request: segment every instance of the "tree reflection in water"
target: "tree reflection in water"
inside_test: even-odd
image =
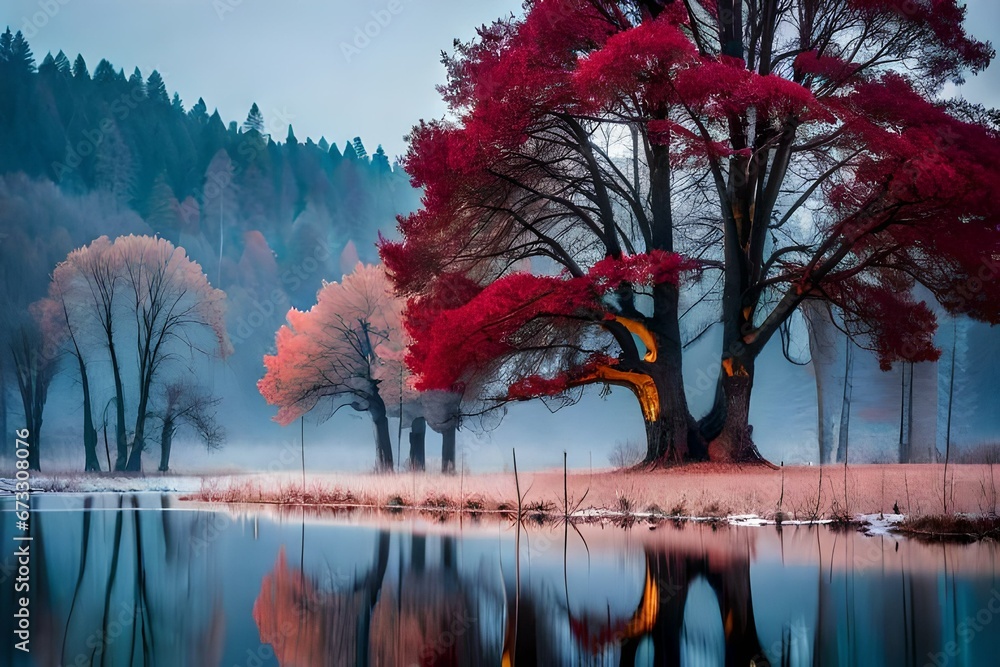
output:
[[[32,516],[32,655],[16,654],[9,641],[0,646],[0,665],[200,666],[461,665],[557,666],[562,665],[719,665],[936,664],[958,652],[965,664],[990,664],[1000,651],[1000,634],[989,631],[1000,604],[997,544],[929,545],[809,527],[747,529],[698,525],[622,529],[598,525],[516,528],[492,522],[460,527],[403,515],[366,524],[358,518],[278,517],[256,512],[178,511],[175,500],[152,494],[67,499],[41,496]],[[0,585],[0,631],[10,637],[15,599],[9,578]],[[5,505],[0,540],[8,544],[15,531]]]

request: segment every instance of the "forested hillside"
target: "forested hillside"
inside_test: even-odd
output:
[[[261,357],[273,344],[273,336],[289,307],[310,305],[323,280],[336,280],[358,260],[378,261],[374,243],[379,229],[392,230],[395,215],[416,209],[419,199],[404,173],[379,146],[371,154],[349,128],[337,128],[331,111],[331,129],[349,137],[340,143],[296,137],[286,118],[270,118],[254,104],[242,122],[222,118],[203,97],[189,104],[169,90],[160,72],[118,66],[104,59],[94,65],[60,52],[37,57],[23,36],[8,29],[0,37],[0,273],[0,306],[4,314],[0,336],[8,340],[27,317],[29,305],[45,295],[52,269],[71,251],[103,235],[154,234],[182,247],[204,270],[212,284],[228,293],[227,324],[235,351],[227,366],[233,380],[251,386],[261,374]],[[16,388],[4,342],[2,401],[9,404]]]

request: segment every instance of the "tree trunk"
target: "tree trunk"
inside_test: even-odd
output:
[[[107,424],[106,419],[103,424],[103,437],[105,446],[106,456],[109,467],[109,471],[113,470],[110,457],[110,453],[108,441],[107,430]]]
[[[646,325],[652,337],[653,349],[645,342],[647,349],[642,361],[637,364],[652,380],[656,393],[656,409],[651,412],[648,405],[643,404],[643,413],[646,424],[647,446],[646,465],[657,465],[692,458],[703,458],[705,453],[695,422],[690,414],[684,389],[682,370],[683,341],[680,332],[679,287],[665,283],[654,286],[652,297],[653,303],[652,317],[647,320]],[[649,201],[652,227],[648,250],[674,251],[674,222],[671,197],[672,187],[671,147],[669,143],[655,142],[649,149]],[[652,110],[653,117],[664,119],[668,118],[668,111],[664,106]]]
[[[34,438],[35,464],[40,467],[40,435],[43,419],[43,414],[44,408],[47,398],[47,393],[52,376],[50,362],[39,360],[40,365],[36,376],[33,395],[32,399],[34,404],[33,408],[34,422],[32,434]],[[41,355],[41,351],[39,351],[39,358]]]
[[[409,452],[410,466],[412,470],[425,471],[425,452],[426,420],[422,417],[417,417],[412,421],[409,437],[410,448]]]
[[[40,431],[42,423],[42,416],[50,375],[43,367],[44,361],[38,351],[32,348],[32,342],[26,333],[22,332],[20,341],[11,348],[24,416],[24,423],[29,432],[27,439],[29,443],[27,461],[29,470],[40,471]]]
[[[35,416],[33,413],[33,407],[29,397],[25,395],[25,391],[22,387],[22,401],[24,412],[25,426],[28,428],[29,436],[27,440],[29,444],[27,460],[29,470],[36,471],[40,471],[39,440],[37,430],[35,426]]]
[[[375,395],[369,399],[369,410],[375,426],[376,452],[376,467],[379,472],[391,472],[393,468],[393,457],[387,413],[384,403],[379,395]]]
[[[174,431],[173,420],[168,418],[164,421],[161,433],[161,457],[158,469],[161,472],[167,472],[169,469],[169,461],[172,443],[172,438]]]
[[[142,472],[142,461],[143,441],[136,437],[135,437],[128,455],[124,471],[129,472]]]
[[[836,460],[838,464],[847,462],[849,443],[851,408],[853,385],[853,354],[851,340],[846,340],[845,375],[838,443],[837,455]]]
[[[141,388],[133,442],[132,447],[127,460],[125,470],[131,472],[141,472],[142,468],[141,458],[144,448],[144,433],[149,394],[152,380],[152,375],[150,372],[145,379]]]
[[[693,459],[703,459],[707,454],[696,423],[690,413],[684,388],[682,351],[683,347],[679,324],[679,290],[675,285],[663,284],[654,289],[654,316],[648,324],[655,346],[652,360],[648,348],[641,366],[652,380],[657,408],[651,412],[645,404],[643,409],[647,438],[647,454],[643,463],[656,465]],[[644,399],[638,391],[641,405]],[[668,247],[672,247],[672,243],[663,242]]]
[[[698,420],[698,426],[700,435],[707,443],[719,437],[725,425],[726,415],[726,395],[720,378],[716,383],[716,389],[712,406],[708,412]]]
[[[720,381],[723,395],[725,399],[725,419],[719,435],[708,444],[709,459],[714,462],[764,462],[752,440],[752,427],[749,423],[749,411],[754,372],[754,361],[734,357],[730,357],[724,362]]]
[[[114,471],[122,471],[126,469],[129,454],[125,426],[125,411],[123,386],[118,361],[114,347],[109,338],[109,352],[112,364],[115,389],[116,417],[116,438],[117,452]]]
[[[912,363],[903,361],[901,365],[901,405],[899,439],[899,463],[911,463],[911,434],[912,420],[909,413],[912,408],[913,396],[912,373]]]
[[[442,472],[448,474],[454,474],[456,470],[456,436],[457,424],[453,421],[442,431]]]
[[[680,366],[672,367],[664,363],[658,368],[652,369],[649,374],[656,389],[658,404],[657,414],[651,416],[645,407],[643,411],[647,441],[647,453],[644,459],[644,464],[655,465],[678,463],[693,459],[697,460],[704,459],[707,454],[696,423],[689,413]],[[640,395],[640,404],[643,399]]]
[[[80,372],[83,397],[83,418],[84,422],[83,429],[83,436],[85,452],[85,472],[100,472],[101,468],[97,453],[97,434],[93,420],[88,373],[82,357],[77,357]]]
[[[843,337],[833,320],[829,304],[810,299],[803,302],[800,309],[807,326],[810,356],[815,378],[817,397],[817,432],[819,448],[819,464],[832,463],[837,454],[837,448],[834,436],[835,432],[835,416],[838,411],[837,379],[839,358],[838,341]]]

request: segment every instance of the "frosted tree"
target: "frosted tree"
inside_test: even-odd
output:
[[[68,330],[75,331],[88,324],[97,328],[99,344],[95,346],[93,338],[73,337],[82,378],[86,373],[86,358],[103,350],[107,353],[114,377],[115,391],[117,456],[115,470],[140,471],[152,389],[155,381],[181,354],[224,357],[232,351],[224,324],[224,293],[212,287],[198,264],[187,257],[184,250],[161,238],[130,235],[111,241],[105,236],[70,253],[56,269],[50,289],[50,312],[62,309]],[[136,385],[126,388],[122,368],[129,345],[134,345],[136,370],[133,376]],[[126,441],[126,397],[136,400],[135,418],[131,448]]]
[[[145,429],[153,381],[164,366],[182,350],[222,358],[228,356],[232,350],[225,327],[224,314],[225,293],[212,287],[199,265],[188,258],[184,250],[163,239],[130,235],[116,240],[114,247],[121,260],[126,310],[134,316],[136,349],[138,361],[138,403],[133,442],[126,467],[130,471],[141,471],[141,456],[145,448]]]
[[[102,347],[109,360],[114,382],[116,421],[116,470],[124,470],[128,459],[125,412],[125,395],[118,341],[115,334],[119,319],[125,319],[118,306],[121,289],[121,259],[112,249],[112,241],[105,235],[87,245],[72,251],[55,269],[50,287],[50,297],[59,303],[54,309],[63,313],[68,331],[73,331],[89,325],[97,328],[97,336],[86,343],[76,336],[72,336],[72,342],[84,348],[74,352],[81,370],[81,382],[86,383],[86,358],[96,353]],[[85,413],[85,445],[89,447],[87,426]],[[89,404],[89,397],[85,395],[85,405]],[[95,339],[101,342],[94,346]]]

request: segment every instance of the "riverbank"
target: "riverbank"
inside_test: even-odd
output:
[[[176,493],[187,500],[211,503],[248,503],[335,509],[371,508],[395,512],[409,510],[436,513],[516,514],[520,492],[520,511],[536,521],[560,520],[568,515],[575,521],[723,520],[740,525],[826,522],[861,525],[876,533],[902,529],[915,536],[948,534],[996,537],[998,502],[999,471],[993,465],[949,465],[946,484],[943,465],[875,465],[767,468],[760,466],[694,464],[655,471],[572,471],[564,477],[562,470],[493,473],[448,475],[408,472],[388,475],[332,473],[233,474],[218,476],[34,476],[33,481],[40,491],[82,492],[120,492],[153,491]],[[972,517],[987,517],[974,523]]]
[[[285,504],[350,505],[510,511],[517,508],[520,488],[522,510],[547,514],[602,510],[712,518],[750,514],[765,519],[807,520],[848,518],[859,515],[904,514],[913,517],[946,513],[995,514],[1000,506],[998,490],[1000,471],[989,465],[949,465],[947,485],[942,465],[879,465],[792,467],[776,470],[758,466],[697,464],[646,472],[604,471],[572,471],[564,478],[562,470],[510,473],[463,475],[404,473],[393,475],[318,473],[302,477],[293,474],[207,478],[191,498],[211,502],[275,502]]]

